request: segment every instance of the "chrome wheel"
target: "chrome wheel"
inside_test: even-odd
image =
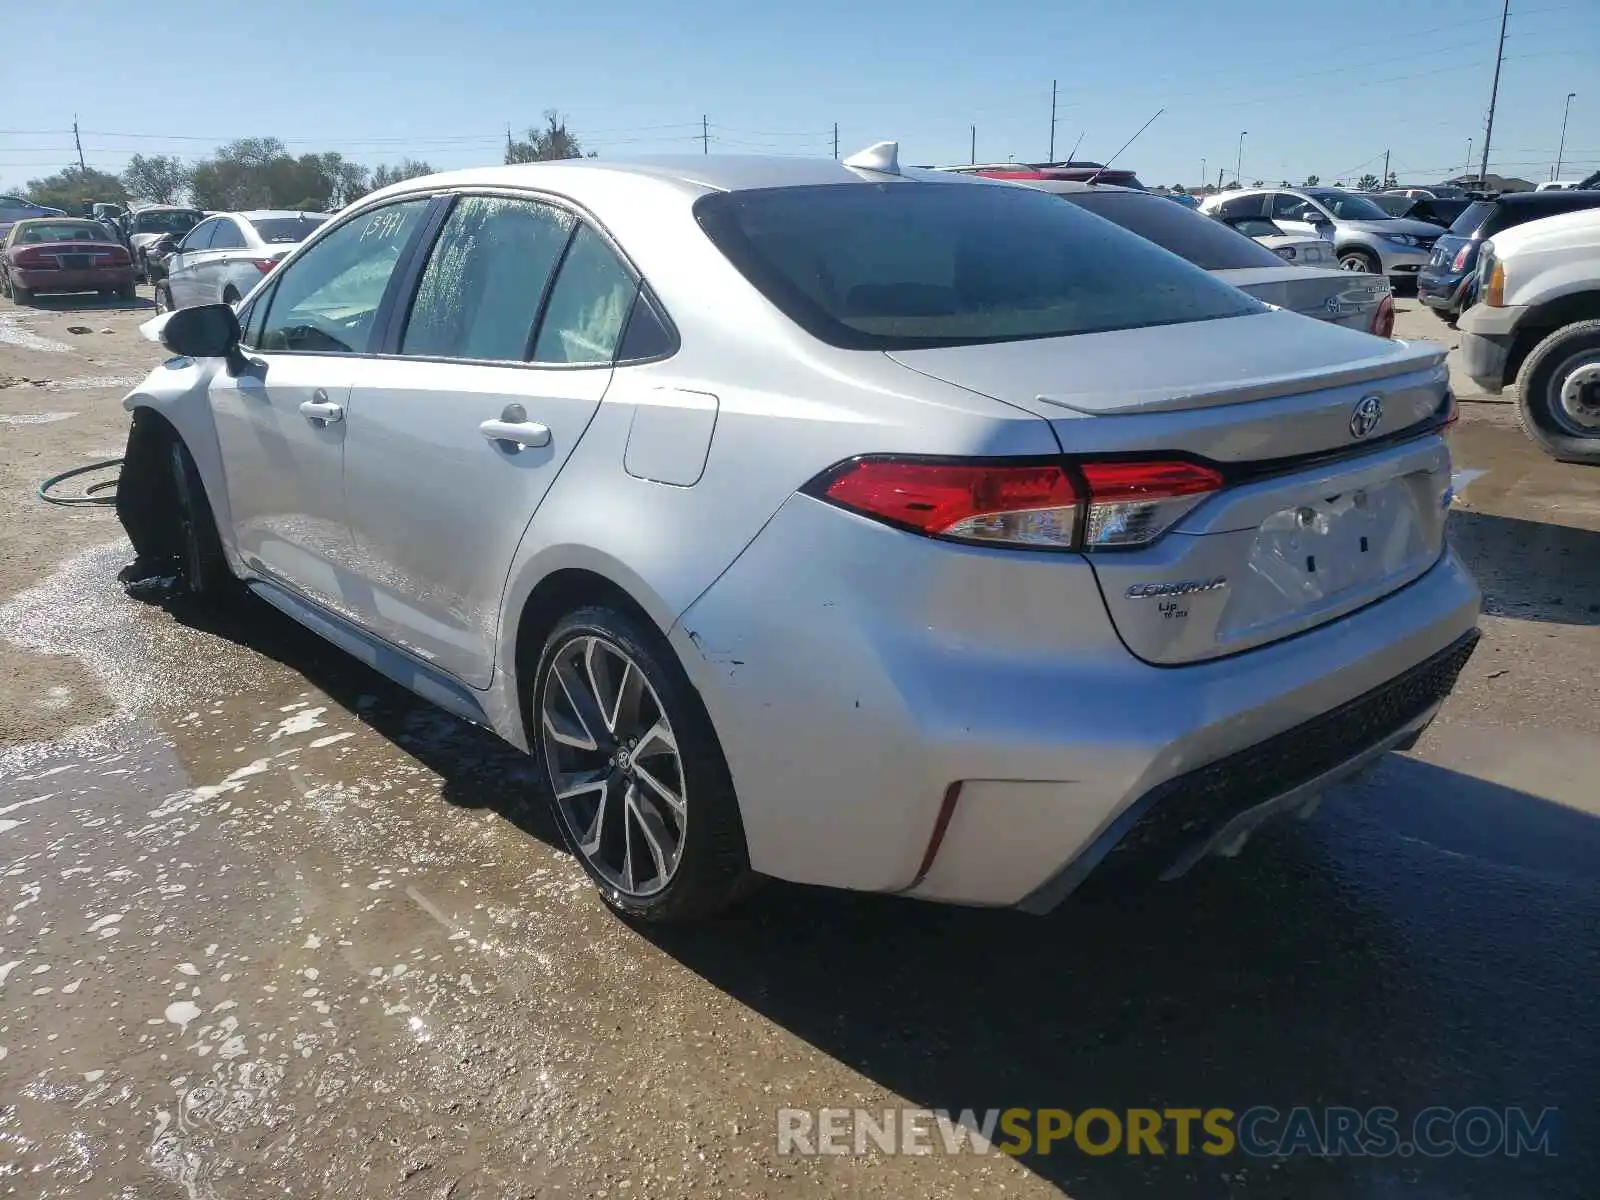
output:
[[[1374,269],[1367,258],[1363,255],[1357,254],[1349,254],[1340,258],[1339,265],[1341,270],[1359,273],[1374,273]]]
[[[1555,393],[1550,414],[1568,435],[1586,438],[1600,437],[1600,354],[1586,353],[1574,357],[1556,369],[1551,390]]]
[[[561,646],[549,660],[539,695],[543,749],[549,785],[574,845],[593,871],[610,886],[631,897],[654,896],[670,883],[680,862],[686,829],[687,799],[682,760],[672,726],[656,692],[637,663],[616,643],[595,634],[580,634]]]

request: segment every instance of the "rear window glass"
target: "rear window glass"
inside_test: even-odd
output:
[[[66,220],[62,221],[31,221],[20,225],[15,240],[20,243],[41,243],[71,241],[106,242],[115,240],[103,224],[88,220]]]
[[[823,341],[843,348],[889,350],[1049,337],[1231,317],[1264,310],[1257,302],[1144,239],[1048,194],[1024,188],[952,183],[897,183],[810,186],[729,192],[701,197],[693,211],[708,236],[749,281],[792,320]]]
[[[328,217],[317,215],[302,215],[296,217],[255,219],[251,223],[263,241],[269,244],[296,244],[307,239]]]
[[[1059,197],[1115,223],[1207,270],[1259,267],[1283,267],[1283,259],[1225,225],[1197,214],[1166,199],[1146,193],[1106,192],[1061,193]]]
[[[137,213],[131,218],[130,233],[168,233],[180,235],[192,228],[204,218],[204,214],[198,211],[163,211]]]
[[[1472,237],[1494,209],[1493,201],[1478,201],[1472,203],[1454,220],[1449,228],[1449,234],[1464,237]]]

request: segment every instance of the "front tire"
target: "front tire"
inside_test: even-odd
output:
[[[1545,337],[1526,358],[1517,376],[1519,424],[1534,443],[1558,461],[1600,466],[1600,319],[1569,324]]]
[[[169,461],[174,486],[185,589],[191,597],[207,605],[222,606],[237,590],[237,584],[227,564],[215,518],[194,460],[183,441],[174,435],[170,444]]]
[[[530,705],[530,738],[549,805],[569,847],[610,906],[627,917],[662,923],[702,919],[718,914],[741,898],[754,883],[732,780],[708,713],[665,638],[645,621],[611,606],[583,606],[560,620],[546,640],[535,671]]]
[[[1341,270],[1360,273],[1377,274],[1381,273],[1381,264],[1377,256],[1370,251],[1356,247],[1352,247],[1339,251],[1339,266]]]

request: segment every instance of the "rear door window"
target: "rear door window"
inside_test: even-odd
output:
[[[184,237],[179,247],[179,252],[192,252],[209,248],[213,237],[221,223],[220,218],[214,218],[198,225]]]
[[[894,350],[1050,337],[1229,317],[1264,311],[1257,302],[1153,244],[1049,194],[1025,188],[969,183],[894,182],[787,187],[711,194],[695,201],[695,217],[715,245],[754,286],[793,321],[824,342],[850,349]]]
[[[575,227],[575,218],[566,211],[535,200],[489,196],[466,196],[458,200],[437,240],[422,275],[401,342],[400,353],[405,355],[524,362],[546,290]]]
[[[247,244],[241,232],[233,221],[225,218],[219,221],[208,248],[214,250],[244,248]]]
[[[578,226],[548,302],[532,358],[540,363],[610,363],[614,357],[638,289],[637,280],[599,235],[586,225]]]
[[[1060,197],[1135,233],[1206,270],[1284,266],[1283,259],[1219,222],[1199,215],[1164,198],[1147,193],[1109,192],[1062,193]]]

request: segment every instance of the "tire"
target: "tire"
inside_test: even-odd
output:
[[[135,283],[130,282],[119,287],[116,291],[116,296],[125,301],[132,301],[137,299],[137,292]]]
[[[1545,452],[1560,461],[1600,466],[1600,320],[1587,320],[1568,325],[1546,336],[1525,359],[1517,376],[1517,416],[1525,434]]]
[[[180,438],[172,436],[169,452],[182,551],[182,572],[186,592],[194,599],[208,605],[222,606],[237,593],[238,585],[227,564],[214,515],[192,456]]]
[[[157,283],[154,288],[154,302],[157,313],[169,312],[174,310],[170,288],[166,283]]]
[[[34,294],[32,289],[13,284],[10,289],[13,302],[18,305],[31,304]]]
[[[729,771],[708,713],[665,638],[645,621],[608,605],[579,607],[561,619],[543,643],[529,698],[530,739],[547,802],[568,846],[610,906],[625,917],[656,923],[702,920],[724,911],[754,887],[738,805]]]
[[[1338,252],[1339,266],[1340,270],[1372,274],[1381,274],[1381,263],[1377,256],[1370,251],[1357,247],[1350,247]]]

